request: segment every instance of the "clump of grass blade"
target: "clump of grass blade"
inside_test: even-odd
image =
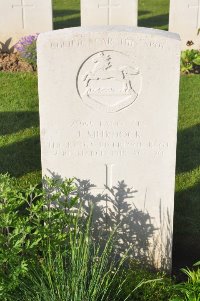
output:
[[[127,279],[123,267],[129,252],[125,252],[123,256],[117,260],[113,255],[116,230],[111,232],[103,248],[100,243],[95,242],[92,236],[92,215],[91,213],[84,226],[80,226],[80,220],[82,223],[82,219],[78,213],[73,229],[70,229],[66,248],[64,252],[59,249],[55,252],[51,250],[51,246],[49,246],[49,252],[45,254],[42,262],[38,265],[37,269],[32,270],[27,281],[23,283],[21,288],[23,297],[25,301],[99,301],[118,300],[122,301],[120,297]],[[133,291],[142,285],[145,282],[141,281]],[[127,296],[123,297],[123,301],[128,300],[130,293]]]

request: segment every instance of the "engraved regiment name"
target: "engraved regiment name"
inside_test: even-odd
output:
[[[67,157],[71,158],[76,157],[85,157],[87,158],[92,157],[100,158],[109,157],[114,158],[125,157],[141,156],[148,154],[154,157],[163,157],[170,148],[169,144],[165,137],[158,139],[157,137],[148,139],[143,137],[143,127],[139,121],[131,122],[117,122],[113,123],[97,122],[79,121],[75,120],[69,127],[72,136],[65,139],[59,139],[59,131],[53,136],[58,138],[47,137],[45,145],[45,153],[54,156]],[[110,125],[110,129],[106,128]]]

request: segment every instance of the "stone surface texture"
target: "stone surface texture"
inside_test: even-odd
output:
[[[199,33],[200,27],[200,0],[171,0],[170,3],[170,10],[169,27],[169,31],[179,33],[182,41],[182,48],[183,50],[189,48],[191,48],[200,49],[200,31]]]
[[[138,12],[138,0],[81,0],[81,26],[93,26],[116,25],[137,26]]]
[[[0,49],[3,49],[5,51],[10,49],[21,37],[32,34],[39,33],[52,30],[53,26],[52,15],[52,1],[50,0],[0,0]]]
[[[97,215],[96,225],[98,232],[103,230],[107,222],[114,226],[120,222],[119,235],[119,250],[128,248],[133,244],[133,257],[146,261],[154,266],[169,270],[171,266],[171,258],[173,223],[176,149],[179,84],[180,40],[178,35],[157,30],[120,26],[108,27],[88,27],[67,29],[41,34],[38,40],[38,61],[42,163],[43,175],[65,178],[75,177],[79,191],[82,200],[95,202]]]

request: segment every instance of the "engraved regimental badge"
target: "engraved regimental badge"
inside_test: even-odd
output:
[[[123,53],[111,50],[106,50],[94,54],[84,61],[78,72],[77,79],[77,90],[80,97],[85,104],[96,110],[111,113],[117,112],[126,108],[135,102],[140,92],[142,79],[139,68],[131,61],[130,57]]]

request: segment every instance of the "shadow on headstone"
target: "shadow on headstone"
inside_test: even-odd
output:
[[[102,236],[102,238],[107,238],[109,231],[117,227],[117,232],[116,236],[117,242],[117,253],[119,254],[133,246],[133,252],[132,257],[144,262],[147,252],[148,254],[149,240],[157,229],[152,225],[150,215],[136,208],[133,202],[128,202],[134,198],[137,191],[127,186],[124,181],[119,181],[117,185],[111,188],[105,187],[105,193],[95,195],[92,191],[95,187],[95,185],[91,184],[89,180],[83,180],[77,179],[77,191],[81,201],[83,201],[86,213],[90,207],[88,203],[92,203],[94,207],[94,219],[93,223],[95,236]]]
[[[115,256],[119,256],[129,249],[129,257],[136,260],[150,269],[155,269],[158,259],[161,270],[170,271],[171,267],[171,257],[172,237],[169,212],[167,210],[167,216],[164,216],[162,208],[162,203],[159,204],[160,220],[160,224],[157,228],[153,222],[154,218],[150,216],[150,215],[146,209],[138,209],[135,205],[133,199],[135,200],[137,196],[137,191],[126,184],[124,180],[120,181],[116,185],[111,188],[105,186],[103,191],[99,192],[99,190],[89,179],[81,179],[75,178],[76,191],[72,195],[78,195],[82,207],[83,213],[85,217],[89,216],[92,208],[93,208],[92,231],[93,239],[99,241],[103,247],[104,246],[111,232],[116,228],[115,243]],[[53,173],[48,170],[52,178],[63,181],[61,177]],[[163,249],[163,244],[166,247]]]

